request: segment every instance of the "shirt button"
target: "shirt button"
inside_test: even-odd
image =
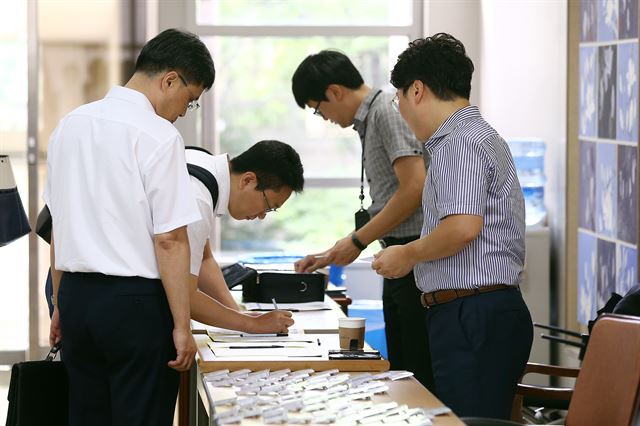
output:
[[[370,183],[371,181],[372,180],[368,178],[367,181],[368,182]]]

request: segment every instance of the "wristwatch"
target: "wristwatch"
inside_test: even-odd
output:
[[[361,251],[366,249],[368,247],[365,245],[359,240],[354,231],[354,233],[351,234],[351,240],[354,245]]]

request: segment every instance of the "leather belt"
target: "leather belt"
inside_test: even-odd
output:
[[[514,288],[519,288],[516,286],[511,286],[503,284],[497,284],[495,285],[481,286],[474,289],[449,289],[439,290],[427,293],[422,293],[420,299],[423,307],[428,308],[432,306],[453,301],[453,300],[477,294]]]
[[[404,245],[416,240],[420,238],[419,234],[414,236],[402,237],[388,237],[377,240],[382,248],[385,248],[396,245]]]

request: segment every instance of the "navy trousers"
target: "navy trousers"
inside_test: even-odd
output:
[[[421,291],[417,288],[413,272],[411,272],[405,276],[395,279],[383,279],[383,309],[388,355],[391,370],[407,370],[413,372],[416,379],[429,390],[433,391],[434,383],[429,346],[429,339],[425,323],[426,313],[420,301]],[[417,236],[402,239],[390,238],[385,239],[386,246],[405,244],[418,238]]]
[[[529,311],[518,288],[482,293],[434,306],[427,310],[427,325],[429,332],[436,396],[459,416],[500,418],[509,419],[517,384],[523,373],[529,356],[533,337],[533,327]]]
[[[58,298],[63,342],[64,360],[69,380],[69,410],[70,426],[102,425],[133,426],[168,426],[172,424],[179,382],[179,373],[166,365],[176,357],[172,336],[173,320],[161,281],[134,277],[117,277],[91,273],[66,273],[62,275]]]
[[[45,287],[45,296],[48,308],[49,316],[51,318],[53,313],[53,309],[54,309],[52,302],[51,297],[53,293],[52,277],[50,268],[49,268],[46,280]]]

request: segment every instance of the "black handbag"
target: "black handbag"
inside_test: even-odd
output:
[[[56,344],[50,351],[44,361],[30,361],[17,363],[12,366],[8,397],[9,401],[6,426],[68,426],[68,385],[67,376],[63,362],[57,362],[53,361],[60,348],[60,344]]]
[[[243,283],[243,301],[248,302],[271,303],[273,298],[280,303],[303,303],[308,302],[323,301],[327,279],[326,275],[318,273],[300,273],[281,271],[276,272],[265,271],[257,273],[257,279],[250,282]]]
[[[13,176],[13,175],[8,155],[0,155],[0,247],[10,243],[15,240],[29,233],[31,229]]]

